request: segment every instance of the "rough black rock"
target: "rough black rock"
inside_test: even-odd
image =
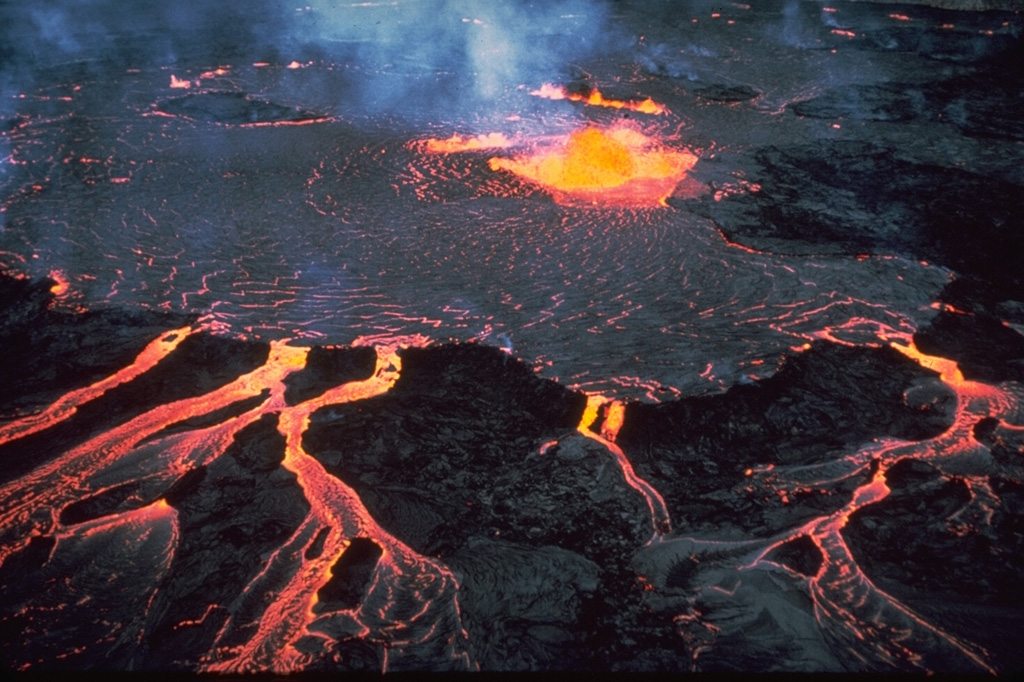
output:
[[[820,568],[823,562],[823,557],[820,550],[808,536],[802,535],[797,538],[790,540],[776,548],[765,557],[769,560],[777,562],[807,576],[814,576]]]
[[[1019,185],[953,168],[916,163],[896,158],[890,150],[862,142],[825,140],[806,145],[760,148],[749,161],[748,180],[760,184],[760,190],[720,199],[668,200],[714,220],[728,239],[758,249],[791,254],[896,254],[938,263],[1001,293],[1002,298],[1024,298],[1024,275],[1018,265],[1024,258],[1024,222],[1018,199],[1024,189]]]
[[[774,532],[843,506],[854,488],[870,479],[869,471],[784,500],[768,491],[750,488],[744,472],[752,466],[772,464],[806,464],[827,461],[876,437],[888,436],[916,440],[934,437],[950,426],[952,416],[946,403],[939,401],[911,406],[903,396],[908,388],[936,377],[893,349],[865,349],[818,343],[806,352],[788,358],[778,373],[753,385],[737,386],[722,395],[686,398],[666,404],[630,404],[618,440],[639,474],[661,491],[678,528],[731,528]]]
[[[737,85],[733,86],[722,84],[712,84],[694,90],[694,94],[703,99],[721,102],[737,102],[750,100],[758,97],[761,93],[755,89],[747,85]]]
[[[526,366],[497,349],[474,344],[405,350],[401,378],[386,395],[357,403],[330,406],[314,413],[303,445],[333,473],[355,489],[375,519],[390,533],[420,552],[448,561],[467,588],[460,598],[472,649],[485,669],[528,669],[539,665],[578,669],[627,665],[637,653],[616,634],[628,632],[633,641],[668,637],[664,627],[645,622],[635,579],[628,566],[631,555],[653,532],[644,500],[626,484],[611,454],[599,443],[575,433],[585,403],[583,396],[536,377]]]
[[[865,507],[852,514],[843,533],[864,573],[879,587],[938,626],[972,640],[989,650],[998,669],[1009,670],[1019,669],[1019,634],[1024,623],[1021,607],[1024,601],[1018,588],[1024,578],[1024,541],[1021,531],[1024,514],[1024,486],[1017,482],[995,477],[988,481],[1001,502],[992,512],[991,522],[974,525],[964,515],[972,504],[978,504],[967,480],[943,474],[939,469],[919,460],[903,459],[885,472],[891,495],[879,502]]]
[[[195,318],[185,315],[145,310],[101,309],[83,312],[56,305],[56,297],[50,289],[58,283],[50,279],[30,280],[0,273],[0,350],[4,361],[0,363],[0,416],[12,416],[17,412],[49,403],[71,388],[85,386],[127,366],[148,343],[167,330],[189,324]]]
[[[309,352],[303,369],[287,377],[284,382],[287,388],[284,395],[286,403],[291,406],[319,396],[328,389],[343,383],[366,379],[372,376],[375,367],[376,355],[372,347],[340,348],[313,347]]]
[[[1024,337],[994,316],[983,311],[967,312],[942,310],[929,324],[914,335],[915,344],[922,352],[955,360],[966,379],[991,383],[1006,381],[1024,382]]]
[[[164,113],[199,121],[227,124],[242,124],[310,121],[320,119],[324,116],[312,112],[279,104],[240,92],[210,91],[168,99],[159,103],[158,110]]]
[[[185,484],[177,486],[167,496],[179,514],[180,536],[171,567],[154,599],[145,646],[136,651],[132,667],[156,670],[193,670],[195,661],[210,650],[218,633],[232,611],[244,615],[248,601],[239,608],[238,598],[263,565],[257,559],[280,547],[304,519],[310,508],[293,474],[280,467],[284,454],[284,438],[276,430],[276,416],[268,415],[239,432],[226,452]],[[261,601],[266,595],[251,595],[250,600]]]
[[[925,104],[924,95],[919,88],[913,88],[905,84],[872,84],[870,85],[853,85],[829,90],[814,98],[793,103],[789,107],[796,115],[817,118],[827,118],[878,121],[908,121],[920,116]]]
[[[374,569],[382,553],[381,548],[370,538],[358,537],[353,539],[331,568],[331,578],[317,593],[317,610],[327,609],[332,610],[350,609],[358,606],[365,595]]]
[[[922,84],[894,83],[854,84],[827,90],[818,96],[789,105],[789,109],[799,116],[826,119],[949,124],[968,136],[1024,141],[1024,116],[1020,114],[1024,99],[1024,78],[1010,74],[984,72],[942,81]]]

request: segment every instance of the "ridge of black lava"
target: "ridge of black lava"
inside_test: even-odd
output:
[[[376,365],[376,354],[373,348],[368,346],[348,348],[344,347],[327,347],[317,346],[309,350],[304,367],[283,380],[286,387],[284,397],[287,405],[293,406],[321,395],[327,390],[340,384],[367,379],[372,376]]]
[[[751,100],[757,98],[762,93],[748,85],[730,85],[718,83],[713,83],[699,87],[694,90],[694,94],[703,99],[720,102],[731,103]]]
[[[859,29],[851,45],[859,49],[893,52],[912,52],[933,60],[965,65],[984,64],[1011,66],[1020,62],[1022,44],[1020,36],[1021,20],[1018,12],[1001,12],[1006,21],[1007,32],[991,34],[985,31],[961,25],[971,19],[963,12],[932,10],[924,10],[936,18],[944,16],[948,23],[960,24],[954,28],[929,27],[923,21],[917,25],[890,26],[879,28]],[[917,14],[923,8],[914,8]]]
[[[946,358],[956,361],[965,379],[990,383],[1005,381],[1024,382],[1024,337],[997,317],[983,310],[967,311],[942,310],[930,323],[914,334],[915,345],[921,352]]]
[[[51,288],[58,283],[49,278],[33,279],[0,273],[0,350],[4,359],[0,364],[0,415],[11,416],[21,410],[50,403],[72,387],[86,386],[129,365],[143,348],[165,331],[195,322],[196,316],[146,309],[105,308],[82,312],[58,306]]]
[[[460,578],[460,606],[472,649],[484,669],[517,670],[550,667],[581,669],[628,667],[639,650],[665,650],[667,659],[678,657],[678,644],[664,625],[650,621],[628,560],[652,533],[645,501],[626,484],[610,453],[601,445],[576,433],[586,397],[538,376],[519,360],[497,349],[470,343],[403,350],[401,377],[387,394],[367,400],[325,407],[312,415],[303,446],[359,495],[370,513],[384,529],[417,551],[443,560]],[[623,644],[625,635],[646,645],[632,648]]]
[[[816,97],[791,104],[787,107],[801,117],[842,120],[921,122],[952,125],[967,136],[1024,141],[1024,118],[1020,114],[1024,101],[1024,74],[1016,76],[1001,70],[995,73],[981,72],[932,83],[885,83],[855,84],[829,89]]]
[[[32,281],[0,275],[0,307],[6,314],[0,317],[0,345],[6,361],[0,364],[0,405],[14,413],[19,405],[33,405],[37,410],[71,389],[87,386],[128,366],[144,347],[176,324],[182,326],[194,320],[188,316],[140,310],[104,309],[80,312],[55,307],[51,280]],[[127,421],[159,405],[207,393],[262,365],[268,357],[269,345],[200,333],[185,338],[167,358],[135,379],[112,388],[76,410],[74,414],[54,426],[0,446],[0,481],[9,481],[100,432]]]
[[[918,441],[941,434],[953,423],[947,402],[938,400],[919,406],[909,406],[903,394],[913,386],[936,379],[936,374],[890,348],[858,348],[817,341],[807,352],[787,356],[780,372],[753,385],[737,385],[720,395],[689,397],[662,404],[630,403],[617,440],[640,475],[662,493],[676,528],[737,529],[753,532],[775,532],[846,505],[853,489],[870,480],[871,470],[782,499],[771,490],[749,485],[745,470],[763,464],[811,464],[832,460],[838,453],[853,451],[874,438],[887,436]]]
[[[1019,587],[1024,577],[1024,484],[991,475],[987,480],[999,500],[988,523],[973,523],[967,518],[958,518],[974,496],[965,480],[943,474],[938,468],[920,460],[904,459],[893,465],[885,474],[890,493],[887,498],[853,512],[842,532],[859,566],[873,583],[941,629],[960,634],[988,650],[996,669],[1009,671],[1020,667],[1019,646],[1024,601]]]
[[[1024,217],[1018,205],[1024,186],[955,168],[917,163],[896,158],[890,149],[859,141],[820,140],[805,145],[762,147],[746,160],[747,179],[760,185],[760,190],[723,197],[718,202],[707,197],[697,200],[668,200],[713,220],[728,239],[753,248],[779,253],[806,255],[896,254],[940,264],[999,293],[1002,298],[1024,299],[1024,273],[1018,265],[1024,261]]]
[[[158,102],[157,111],[198,121],[228,124],[241,124],[312,121],[325,118],[325,115],[277,103],[242,92],[208,91],[188,94]]]

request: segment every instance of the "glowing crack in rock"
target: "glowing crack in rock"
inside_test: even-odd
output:
[[[590,127],[572,133],[559,145],[538,148],[532,154],[509,159],[498,157],[489,160],[491,170],[511,172],[546,189],[559,203],[627,207],[649,207],[662,206],[698,160],[690,151],[666,148],[637,130],[623,125],[606,130]]]

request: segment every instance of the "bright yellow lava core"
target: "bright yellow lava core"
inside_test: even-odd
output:
[[[550,191],[558,203],[623,206],[661,206],[697,160],[696,156],[688,151],[663,148],[650,138],[631,128],[622,127],[605,130],[589,127],[569,135],[563,146],[539,150],[532,155],[512,159],[497,157],[489,159],[489,167],[495,171],[508,171],[542,186]]]

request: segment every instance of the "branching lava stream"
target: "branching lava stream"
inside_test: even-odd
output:
[[[386,662],[426,642],[435,656],[440,651],[431,637],[437,630],[459,632],[456,578],[442,565],[417,554],[382,530],[365,510],[357,496],[304,451],[301,440],[311,412],[323,406],[367,399],[386,392],[400,374],[399,348],[427,343],[423,337],[408,337],[376,346],[377,366],[370,379],[340,385],[315,398],[289,407],[284,398],[286,377],[303,368],[309,349],[275,341],[265,365],[206,395],[158,407],[53,459],[49,464],[3,487],[0,534],[5,540],[0,561],[25,548],[32,538],[56,536],[55,556],[60,557],[71,537],[159,535],[165,538],[159,551],[142,544],[124,547],[124,560],[134,563],[152,551],[165,557],[146,581],[155,588],[175,557],[175,511],[162,499],[133,511],[65,529],[55,512],[78,500],[103,491],[99,481],[130,459],[138,476],[168,481],[219,458],[238,432],[265,415],[277,414],[279,431],[285,438],[284,467],[295,474],[311,510],[291,539],[268,559],[245,593],[272,590],[276,598],[254,623],[243,621],[244,608],[225,624],[203,668],[212,671],[300,671],[313,655],[295,650],[295,641],[325,628],[336,637],[343,631],[382,645]],[[0,446],[56,424],[110,388],[138,376],[159,363],[195,329],[184,328],[156,338],[130,366],[108,378],[65,396],[39,415],[27,417],[6,426],[0,436]],[[315,612],[317,590],[330,578],[330,568],[356,537],[370,537],[384,550],[372,586],[360,608],[348,612]],[[267,392],[259,406],[210,427],[161,437],[163,428]],[[469,666],[462,642],[454,636],[444,648],[457,666]],[[317,555],[303,554],[321,528],[327,530]],[[146,608],[123,627],[144,630],[148,614]],[[34,609],[31,598],[23,611],[29,619]]]

